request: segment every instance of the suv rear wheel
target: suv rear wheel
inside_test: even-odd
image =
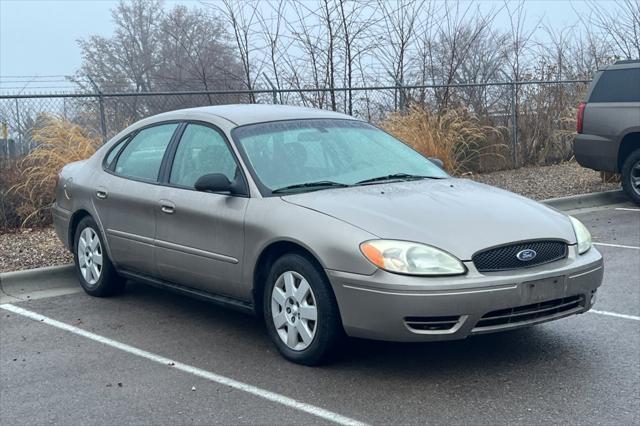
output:
[[[622,170],[622,185],[624,190],[635,203],[640,205],[640,149],[637,149],[628,156],[623,165]]]

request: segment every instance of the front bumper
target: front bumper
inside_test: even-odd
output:
[[[578,255],[575,246],[570,246],[568,258],[541,266],[513,271],[480,274],[471,262],[465,262],[469,272],[463,276],[429,278],[397,275],[380,270],[369,276],[330,270],[326,271],[336,296],[345,330],[349,336],[392,341],[428,341],[461,339],[473,334],[507,330],[544,322],[587,311],[591,308],[595,300],[595,292],[601,284],[603,275],[603,263],[601,254],[594,248],[582,255]]]

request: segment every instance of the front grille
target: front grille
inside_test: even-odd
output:
[[[474,255],[472,259],[476,267],[479,272],[491,272],[511,270],[535,266],[555,261],[565,258],[568,252],[566,243],[559,241],[532,241],[507,245],[482,251]],[[518,254],[524,251],[533,251],[537,254],[529,260],[522,260],[518,258]]]
[[[577,295],[523,306],[493,311],[484,315],[472,331],[482,331],[483,329],[496,328],[503,326],[513,326],[531,321],[549,319],[560,314],[581,309],[584,305],[584,299],[582,295]]]
[[[460,316],[438,316],[434,317],[405,317],[405,323],[408,328],[413,331],[426,334],[431,333],[445,332],[453,329],[457,325],[460,320]]]

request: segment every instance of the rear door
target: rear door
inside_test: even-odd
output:
[[[112,259],[118,268],[148,275],[156,275],[153,244],[155,233],[157,208],[157,200],[162,189],[158,184],[159,173],[167,149],[180,123],[163,123],[144,128],[138,131],[125,142],[124,146],[117,146],[107,156],[106,173],[100,173],[95,183],[94,204],[108,241]]]
[[[194,187],[197,179],[206,174],[222,173],[232,182],[238,173],[242,173],[223,133],[212,126],[199,123],[188,123],[168,163],[167,174],[164,178],[165,190],[156,195],[157,222],[156,237],[156,258],[158,271],[163,279],[209,292],[235,297],[244,298],[241,284],[241,266],[244,249],[244,218],[249,197],[195,191]]]

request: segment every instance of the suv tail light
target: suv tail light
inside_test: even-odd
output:
[[[576,124],[576,129],[577,133],[582,133],[583,131],[584,111],[586,106],[586,102],[581,102],[578,107],[577,117]]]

